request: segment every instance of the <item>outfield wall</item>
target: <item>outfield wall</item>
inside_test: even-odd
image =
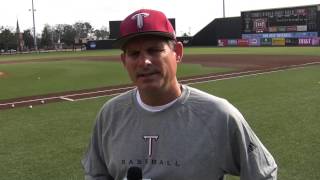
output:
[[[258,10],[241,12],[241,17],[224,18],[216,19],[210,23],[194,36],[191,45],[196,46],[319,46],[320,28],[320,4],[314,5],[282,8]]]
[[[269,38],[249,39],[218,39],[217,43],[219,47],[236,46],[242,47],[257,46],[319,46],[320,42],[320,38],[318,37],[314,37],[316,38]]]
[[[320,3],[319,5],[315,5],[269,9],[249,11],[241,12],[241,17],[219,18],[215,19],[197,33],[192,37],[183,37],[177,38],[187,46],[319,46],[320,42]],[[87,49],[110,49],[114,40],[119,37],[120,25],[121,21],[110,21],[110,40],[94,41],[89,41],[87,44]],[[175,19],[169,19],[173,26],[175,29]]]

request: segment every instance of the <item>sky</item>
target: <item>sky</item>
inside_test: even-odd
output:
[[[175,18],[176,22],[176,32],[178,36],[184,33],[195,34],[216,18],[221,18],[223,15],[223,0],[33,0],[34,4],[35,12],[34,11],[36,30],[37,34],[41,32],[45,24],[53,26],[57,24],[73,24],[76,22],[88,22],[96,29],[109,26],[109,21],[123,20],[126,16],[139,9],[143,8],[159,10],[165,13],[168,18]],[[17,18],[19,22],[20,30],[32,29],[33,25],[32,12],[32,0],[1,0],[0,7],[0,26],[8,27],[15,31]],[[225,13],[226,17],[239,17],[242,11],[257,10],[275,8],[289,7],[320,4],[320,0],[225,0]]]

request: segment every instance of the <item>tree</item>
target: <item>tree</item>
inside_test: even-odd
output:
[[[76,22],[73,26],[74,30],[75,28],[76,33],[76,37],[79,38],[87,38],[88,34],[92,32],[93,29],[90,23],[88,22]]]
[[[62,43],[63,41],[66,45],[70,45],[69,46],[74,44],[74,40],[76,35],[76,32],[71,25],[64,25],[63,30],[61,37]]]
[[[106,27],[102,27],[99,31],[99,29],[94,30],[94,34],[97,38],[99,40],[103,40],[108,38],[110,33],[109,32]]]
[[[44,27],[43,32],[42,30],[41,40],[41,44],[40,42],[41,47],[45,48],[49,48],[52,47],[53,43],[53,41],[52,43],[53,39],[52,35],[53,37],[52,30],[52,29],[47,23]]]
[[[15,34],[11,32],[12,31],[8,28],[5,28],[1,30],[0,39],[0,49],[5,49],[3,50],[8,51],[10,49],[16,49],[17,45],[17,40]]]
[[[59,43],[57,42],[61,42],[61,35],[63,34],[64,28],[65,25],[63,24],[56,24],[53,29],[53,38],[54,42]]]
[[[31,30],[29,29],[25,30],[24,30],[23,34],[23,38],[26,48],[29,49],[34,48],[34,39],[31,33]]]

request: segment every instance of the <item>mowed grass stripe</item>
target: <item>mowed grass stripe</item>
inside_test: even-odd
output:
[[[320,166],[318,159],[320,158],[319,132],[320,124],[319,119],[320,89],[320,66],[308,67],[261,75],[193,85],[215,95],[224,97],[239,108],[262,141],[275,157],[279,166],[279,180],[320,179],[320,174],[316,168]],[[12,180],[27,179],[39,180],[44,178],[49,180],[62,179],[83,179],[83,173],[80,164],[80,160],[84,152],[89,139],[95,115],[100,107],[110,97],[104,97],[98,99],[74,102],[55,103],[36,107],[32,109],[22,108],[0,111],[0,162],[0,175]],[[229,177],[228,179],[238,179]]]

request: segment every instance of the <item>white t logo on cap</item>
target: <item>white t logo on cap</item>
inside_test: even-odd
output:
[[[144,24],[143,23],[143,19],[144,17],[148,17],[150,15],[147,13],[139,13],[134,15],[130,18],[133,20],[136,20],[137,22],[137,26],[139,30],[142,29]]]

